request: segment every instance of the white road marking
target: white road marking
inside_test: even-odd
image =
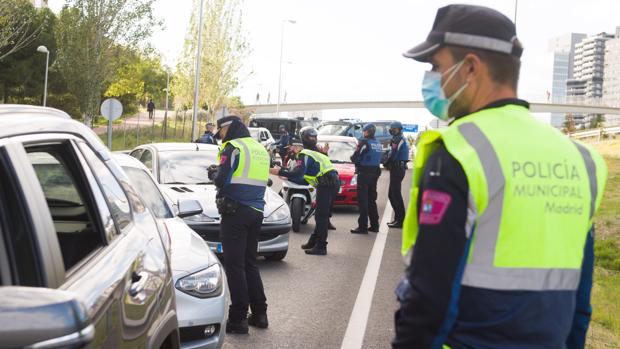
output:
[[[380,229],[376,237],[368,262],[365,272],[348,324],[340,349],[357,349],[362,348],[364,338],[377,280],[384,250],[386,244],[388,229],[387,224],[392,215],[393,210],[391,206],[388,202],[384,211],[380,225]]]

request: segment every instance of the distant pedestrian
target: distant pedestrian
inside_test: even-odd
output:
[[[152,119],[154,115],[155,105],[152,99],[150,99],[147,105],[147,109],[149,117],[149,119]]]
[[[204,134],[197,140],[196,139],[196,143],[211,144],[217,144],[216,140],[214,138],[214,134],[213,132],[214,128],[214,124],[210,122],[206,124],[206,130]]]

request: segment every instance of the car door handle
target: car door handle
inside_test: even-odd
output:
[[[149,277],[149,273],[143,271],[138,273],[134,272],[132,274],[132,284],[130,285],[129,292],[128,292],[131,297],[135,297],[142,293],[146,287]]]

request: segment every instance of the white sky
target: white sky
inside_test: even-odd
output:
[[[246,104],[253,104],[258,92],[264,104],[270,92],[272,104],[277,98],[277,91],[281,20],[294,19],[298,23],[286,25],[284,61],[292,62],[283,66],[283,88],[287,93],[287,102],[405,100],[421,100],[420,87],[423,73],[429,66],[402,57],[401,53],[423,41],[431,28],[437,8],[456,1],[432,0],[246,0],[243,6],[243,25],[253,52],[247,60],[241,85],[236,92]],[[519,96],[532,101],[545,101],[547,91],[551,91],[552,67],[552,54],[547,50],[550,38],[572,32],[593,34],[605,31],[612,33],[620,22],[620,0],[520,0],[518,4],[517,25],[518,36],[525,48],[523,56]],[[157,0],[156,15],[165,20],[165,28],[152,36],[151,43],[164,54],[168,62],[174,62],[182,48],[191,10],[192,0]],[[427,120],[429,114],[424,111],[410,111],[386,110],[360,112],[346,111],[343,115],[384,119],[394,117],[408,121],[411,114]],[[484,5],[497,9],[513,19],[515,0],[467,0],[458,2]],[[56,12],[65,0],[49,0],[50,7]]]

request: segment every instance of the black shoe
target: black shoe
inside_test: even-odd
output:
[[[251,326],[259,328],[264,329],[268,328],[268,320],[266,312],[261,314],[251,314],[248,319],[248,325]]]
[[[372,227],[368,228],[368,231],[372,232],[377,233],[379,232],[379,228],[377,225],[376,227]]]
[[[337,230],[337,228],[330,222],[329,221],[328,230]]]
[[[392,225],[398,223],[398,221],[397,220],[393,220],[393,221],[387,223],[388,225]]]
[[[316,235],[312,234],[309,239],[306,243],[301,246],[302,249],[307,250],[314,248],[316,244]]]
[[[352,229],[349,231],[353,234],[366,234],[369,232],[365,229],[362,229],[358,227],[359,228]]]
[[[242,320],[238,322],[233,322],[229,319],[227,322],[226,329],[226,333],[235,334],[248,334],[249,330],[248,324],[248,320],[246,319]]]
[[[401,228],[403,227],[403,223],[401,222],[393,222],[386,224],[389,226],[387,227],[394,228]]]
[[[324,244],[317,243],[313,248],[306,250],[305,251],[306,254],[311,255],[325,255],[327,254],[326,247],[326,243]]]

